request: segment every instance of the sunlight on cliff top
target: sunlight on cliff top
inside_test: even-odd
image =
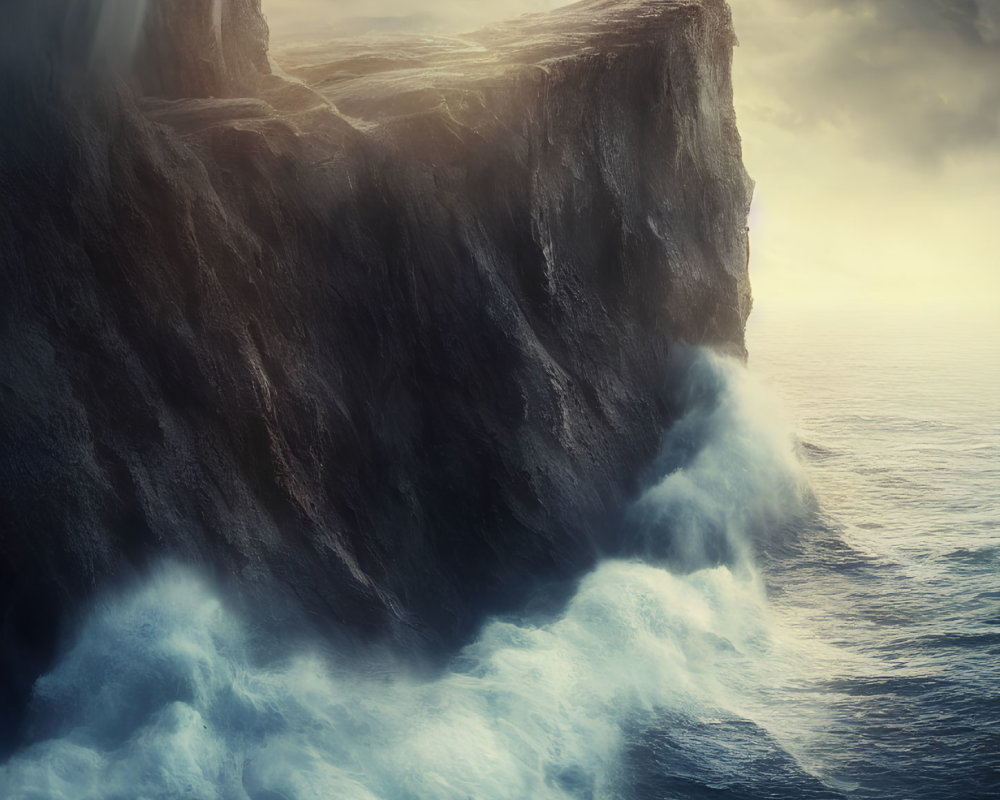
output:
[[[477,28],[490,22],[512,18],[524,13],[545,11],[567,4],[558,0],[507,0],[497,3],[471,3],[464,0],[432,0],[426,3],[410,0],[264,0],[263,5],[274,39],[316,39],[324,36],[361,34],[371,32],[425,32],[450,33]]]
[[[955,149],[935,164],[923,165],[907,158],[903,140],[894,147],[872,138],[877,130],[891,136],[892,120],[833,117],[818,125],[790,124],[818,111],[801,105],[805,99],[868,109],[873,114],[896,114],[882,104],[866,105],[864,82],[850,83],[850,50],[837,56],[838,70],[830,71],[810,49],[812,42],[828,39],[848,47],[874,18],[838,4],[806,10],[789,0],[731,0],[739,42],[734,65],[735,102],[747,167],[758,186],[751,218],[751,273],[758,316],[768,309],[853,308],[905,314],[930,308],[998,311],[1000,274],[996,268],[993,218],[1000,201],[1000,147]],[[488,4],[441,0],[429,4],[408,0],[263,0],[275,41],[281,46],[297,40],[381,32],[450,32],[565,5],[557,0],[518,0]],[[928,81],[975,88],[987,79],[983,61],[998,45],[986,39],[967,56],[960,43],[943,39],[932,63],[927,61]],[[893,100],[904,111],[918,113],[919,94],[911,97],[901,87]],[[947,146],[928,139],[925,147]]]

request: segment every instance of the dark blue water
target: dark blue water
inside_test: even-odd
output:
[[[973,798],[1000,797],[1000,360],[1000,319],[962,313],[905,315],[891,314],[762,320],[751,329],[752,366],[785,401],[802,440],[806,470],[823,512],[820,525],[805,531],[796,557],[768,559],[764,567],[774,613],[830,651],[826,668],[805,689],[823,695],[830,717],[824,736],[809,748],[818,773],[850,797]]]
[[[384,798],[983,798],[1000,796],[1000,423],[995,338],[967,341],[959,356],[933,336],[872,348],[870,342],[814,326],[811,341],[798,326],[753,329],[753,368],[769,386],[763,389],[742,367],[706,353],[682,359],[684,418],[667,434],[659,476],[632,509],[631,545],[641,557],[605,561],[583,579],[562,615],[494,620],[439,675],[414,675],[400,659],[375,653],[349,660],[322,648],[294,652],[225,605],[210,585],[190,570],[165,564],[145,586],[96,607],[73,646],[38,684],[32,710],[33,741],[0,769],[0,796],[7,798]]]

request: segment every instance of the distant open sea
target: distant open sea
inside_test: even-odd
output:
[[[795,677],[790,696],[774,698],[793,714],[815,713],[814,723],[798,757],[830,787],[852,798],[1000,798],[1000,320],[972,314],[894,316],[890,314],[756,318],[749,329],[750,366],[783,401],[798,433],[806,470],[820,507],[817,529],[804,532],[797,552],[766,559],[762,567],[772,612],[781,627],[813,645],[809,667]]]

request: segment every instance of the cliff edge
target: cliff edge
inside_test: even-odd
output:
[[[456,38],[367,38],[285,50],[269,64],[259,0],[152,0],[127,31],[101,28],[111,1],[76,0],[13,21],[55,53],[41,73],[16,73],[14,52],[5,56],[6,112],[19,115],[0,135],[0,542],[1,670],[7,708],[13,714],[82,598],[164,556],[203,564],[248,596],[266,587],[339,631],[443,643],[460,641],[480,617],[535,581],[573,574],[617,547],[621,508],[636,491],[672,416],[665,361],[679,340],[741,350],[750,300],[745,223],[751,188],[741,162],[729,80],[734,33],[724,0],[592,0]],[[74,12],[91,21],[85,81],[68,33]],[[128,37],[128,56],[108,65],[94,58],[104,36]]]

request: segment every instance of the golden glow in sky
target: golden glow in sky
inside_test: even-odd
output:
[[[740,45],[734,64],[735,99],[747,167],[758,185],[751,220],[752,253],[751,274],[758,311],[791,307],[973,307],[1000,310],[1000,0],[731,0]],[[417,30],[462,30],[496,19],[563,5],[557,0],[513,0],[509,2],[473,3],[462,0],[263,0],[275,38],[363,30],[375,18],[401,18],[398,24]]]
[[[733,0],[734,15],[740,42],[734,65],[735,97],[747,167],[758,183],[752,215],[752,278],[758,307],[848,305],[886,309],[924,307],[986,307],[1000,312],[1000,265],[996,237],[1000,206],[1000,36],[998,2],[951,4],[917,0]]]

